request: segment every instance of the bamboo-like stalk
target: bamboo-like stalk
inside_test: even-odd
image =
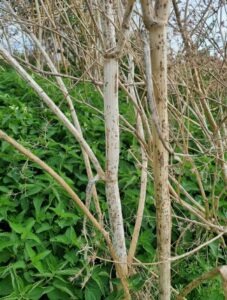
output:
[[[159,280],[160,300],[169,300],[171,296],[171,267],[169,257],[170,257],[171,241],[171,205],[169,193],[168,181],[169,173],[168,169],[169,161],[169,153],[165,146],[165,145],[169,146],[169,131],[168,118],[167,95],[167,40],[166,25],[168,20],[170,1],[159,0],[155,0],[155,4],[154,8],[149,0],[141,0],[144,21],[145,25],[149,32],[151,53],[152,72],[154,92],[154,96],[159,120],[161,135],[164,142],[161,139],[154,120],[153,120],[153,163],[154,183],[156,204],[157,228],[157,252],[159,260],[164,262],[159,265]]]
[[[113,244],[118,258],[121,263],[125,274],[127,274],[127,256],[125,239],[121,203],[118,182],[118,176],[119,154],[120,149],[119,130],[119,115],[118,92],[118,61],[117,57],[108,57],[108,54],[104,59],[104,113],[105,121],[106,143],[106,194],[109,210],[109,215],[113,238]],[[105,3],[105,14],[106,14],[104,30],[106,39],[105,41],[106,51],[107,51],[116,47],[116,42],[114,22],[114,14],[113,1],[107,0]]]
[[[143,35],[144,51],[144,61],[147,85],[147,100],[151,115],[152,126],[153,125],[154,126],[157,133],[166,150],[172,153],[172,151],[166,143],[163,136],[162,137],[162,132],[160,127],[160,123],[158,114],[157,107],[154,97],[152,77],[152,71],[150,55],[150,46],[147,40],[147,36],[145,31],[141,34]]]

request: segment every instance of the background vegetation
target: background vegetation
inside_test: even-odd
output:
[[[83,235],[83,219],[64,191],[46,174],[35,164],[27,160],[6,143],[1,142],[0,177],[1,206],[0,215],[0,249],[1,271],[0,291],[1,299],[84,299],[88,300],[111,299],[118,299],[117,292],[111,292],[111,286],[119,284],[111,264],[98,258],[107,255],[104,243],[95,230],[88,225],[88,242]],[[63,176],[70,185],[74,185],[77,192],[85,199],[86,175],[79,146],[75,145],[74,140],[41,103],[36,95],[16,73],[1,61],[0,86],[1,127],[43,159]],[[122,194],[123,212],[126,222],[126,230],[129,236],[133,229],[133,221],[139,189],[138,183],[140,172],[133,167],[136,163],[129,150],[139,151],[138,146],[132,135],[122,127],[121,164],[119,179]],[[222,242],[216,241],[198,253],[172,264],[173,287],[179,289],[215,265],[226,264],[226,250]],[[94,110],[91,105],[101,110],[101,97],[87,84],[81,84],[73,95],[77,100],[78,114],[88,139],[101,159],[104,146],[103,116]],[[199,245],[208,238],[213,238],[213,233],[195,224],[185,222],[184,218],[195,218],[177,205],[173,205],[181,219],[173,219],[173,234],[172,247],[176,254],[181,254]],[[156,241],[155,226],[155,207],[151,182],[148,189],[145,215],[137,252],[138,259],[144,262],[152,262],[155,258]],[[177,168],[178,162],[172,161],[184,188],[199,201],[201,197],[190,163],[185,163]],[[221,284],[221,279],[217,278],[204,284],[192,293],[188,299],[224,299]],[[156,278],[153,273],[154,267],[141,266],[138,274],[132,277],[131,283],[134,290],[140,290],[150,285],[154,296],[157,292],[155,282]],[[207,196],[212,192],[212,175],[215,171],[215,166],[210,158],[203,155],[197,158],[196,163],[199,168],[203,168]],[[36,78],[42,86],[57,101],[61,101],[53,82],[40,78]],[[223,193],[224,185],[220,182],[216,187],[216,194],[222,193],[220,204],[220,218],[224,220],[226,216],[226,193]],[[121,94],[121,112],[131,117],[124,94]],[[102,209],[107,210],[104,198],[104,185],[98,184],[98,190],[102,198]],[[85,129],[96,128],[94,132]]]
[[[214,268],[226,265],[227,257],[226,239],[227,197],[226,183],[223,173],[223,161],[220,157],[220,140],[225,160],[227,147],[226,124],[227,99],[226,84],[226,50],[219,40],[209,29],[211,21],[204,22],[216,14],[223,3],[214,4],[214,11],[209,4],[201,5],[200,10],[188,10],[179,2],[180,14],[190,15],[187,28],[182,31],[175,9],[175,18],[171,13],[170,28],[182,39],[176,52],[169,50],[168,97],[171,147],[174,151],[169,160],[170,172],[169,180],[172,205],[172,238],[171,245],[172,299],[191,282]],[[0,142],[0,299],[54,300],[63,299],[107,300],[124,299],[122,287],[105,242],[100,234],[84,217],[63,189],[36,164],[28,160],[5,141]],[[48,4],[41,13],[43,38],[46,42],[46,50],[54,63],[73,101],[84,136],[103,168],[105,164],[105,127],[102,90],[103,62],[99,55],[96,27],[89,16],[89,9],[85,10],[81,3],[71,4],[63,1],[67,11],[68,20],[64,19],[64,12],[57,17],[58,6]],[[85,203],[88,179],[80,146],[69,132],[40,100],[38,96],[5,60],[0,57],[0,129],[29,149],[61,175]],[[139,25],[132,22],[135,35],[129,39],[121,56],[119,77],[120,141],[119,188],[123,212],[126,243],[129,248],[134,227],[140,194],[141,166],[141,145],[138,135],[137,121],[139,108],[143,109],[150,129],[150,114],[146,100],[146,79],[142,56],[143,52]],[[145,209],[132,272],[128,278],[132,299],[159,299],[156,209],[152,161],[149,156]],[[38,49],[29,38],[29,27],[25,21],[19,32],[23,33],[29,46],[13,54],[35,80],[66,115],[70,120],[70,110],[56,81],[56,77]],[[225,299],[222,276],[217,276],[203,282],[187,295],[187,299],[210,300]],[[25,7],[22,3],[16,1],[11,3],[17,8],[18,16],[25,19],[31,14],[30,26],[38,37],[37,12],[32,5]],[[104,182],[98,181],[96,185],[104,221],[104,227],[109,231],[110,223]],[[137,100],[137,108],[130,97],[130,64],[129,53],[133,55],[134,71],[133,85]],[[17,26],[2,35],[2,44],[7,44],[6,37],[13,41]],[[0,18],[10,28],[13,18],[6,11]],[[145,135],[143,142],[146,151],[150,146],[150,137],[144,121]],[[95,202],[91,201],[90,211],[98,218]],[[209,115],[216,121],[216,129],[211,126]],[[56,43],[48,46],[50,35]],[[204,244],[220,234],[224,233],[211,243]],[[201,103],[205,99],[208,112]],[[45,16],[49,11],[52,22]],[[95,36],[87,34],[88,27]],[[210,17],[203,15],[207,8]],[[62,59],[55,59],[59,51]],[[187,50],[187,43],[193,45]],[[189,253],[200,246],[197,251]]]

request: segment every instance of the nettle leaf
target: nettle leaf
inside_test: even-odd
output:
[[[33,257],[35,257],[36,253],[32,247],[29,243],[26,243],[25,248],[25,252],[30,259],[32,260]]]
[[[9,143],[8,143],[4,141],[2,141],[1,144],[1,151],[4,152],[8,149],[10,148],[10,147]],[[7,121],[5,118],[4,121]]]
[[[53,282],[53,286],[57,288],[59,290],[65,293],[73,298],[74,298],[74,294],[72,290],[72,286],[71,285],[64,282],[65,283],[60,282],[62,281],[56,280]]]
[[[22,234],[22,239],[25,239],[30,240],[28,239],[36,241],[39,245],[40,244],[42,243],[38,236],[31,232],[27,232],[29,233]]]
[[[59,202],[57,206],[54,208],[50,208],[51,210],[55,212],[58,217],[59,215],[59,217],[64,219],[69,218],[74,219],[76,222],[76,219],[80,219],[79,218],[76,214],[68,212],[65,211],[65,206],[63,202],[61,202],[63,201]]]
[[[23,289],[24,285],[23,279],[17,275],[17,270],[23,268],[21,269],[25,269],[25,265],[24,262],[18,261],[18,262],[9,266],[6,271],[2,273],[3,278],[4,276],[9,274],[11,278],[11,281],[14,291],[19,291]]]
[[[21,239],[24,240],[33,240],[40,244],[41,242],[41,241],[38,236],[34,234],[31,230],[35,223],[35,220],[33,218],[29,218],[24,225],[23,227],[23,225],[19,223],[9,222],[11,228],[17,233],[21,234]],[[25,225],[26,223],[26,227]]]
[[[40,272],[42,273],[34,274],[33,273],[33,277],[42,278],[49,278],[50,279],[51,277],[51,280],[54,276],[54,274],[49,272]],[[51,291],[53,290],[52,288]]]
[[[7,276],[7,277],[1,280],[0,281],[0,296],[4,296],[8,295],[13,292],[13,288],[10,276]]]
[[[79,273],[80,269],[66,269],[62,270],[58,270],[57,269],[56,274],[61,275],[73,276]]]
[[[88,179],[87,176],[82,174],[77,173],[75,174],[78,179],[83,183],[87,183]]]
[[[68,251],[64,256],[64,259],[72,265],[73,265],[78,261],[78,257],[79,256],[75,255],[75,250],[70,250],[72,251]]]
[[[69,242],[68,238],[64,235],[60,235],[56,236],[50,239],[51,242],[61,243],[67,245],[69,244]]]
[[[73,171],[73,166],[74,165],[65,163],[64,166],[64,168],[71,172]]]
[[[107,287],[108,286],[109,274],[101,269],[100,267],[95,267],[93,270],[91,277],[96,283],[98,286],[102,294],[103,295],[104,295]]]
[[[44,184],[40,184],[38,181],[37,183],[31,184],[27,184],[25,185],[26,191],[23,195],[23,197],[29,197],[39,193],[44,190],[45,186]]]
[[[217,256],[218,258],[220,244],[219,243],[218,241],[215,241],[208,245],[208,246],[211,250],[212,255],[216,258]]]
[[[52,242],[58,242],[63,244],[72,246],[73,245],[79,247],[81,246],[81,244],[78,239],[76,235],[75,231],[72,226],[66,230],[65,234],[56,236],[52,238],[51,239]]]
[[[51,188],[51,189],[53,193],[60,203],[61,203],[61,197],[57,189],[57,187],[56,189],[53,185]]]
[[[36,222],[34,218],[28,218],[30,219],[26,220],[25,225],[26,223],[26,232],[29,232],[31,230],[35,223]]]
[[[36,231],[36,233],[40,233],[51,230],[52,228],[52,226],[47,223],[44,223],[40,225]]]
[[[80,245],[77,241],[77,237],[75,231],[73,227],[71,227],[67,229],[66,233],[65,233],[68,239],[71,243],[71,244],[76,246],[80,246]]]
[[[42,205],[45,200],[45,198],[43,197],[36,196],[33,201],[33,204],[35,208],[35,214],[36,220],[40,220],[41,219],[42,221],[43,213],[45,217],[45,213],[46,209],[41,207],[43,206]]]
[[[29,299],[36,300],[41,299],[39,298],[43,295],[43,291],[41,287],[38,287],[34,288],[27,292],[27,297],[29,297]]]
[[[125,189],[132,185],[135,186],[133,185],[138,184],[138,177],[134,175],[128,180],[128,176],[127,178],[127,182],[125,186],[124,187]]]
[[[14,202],[12,200],[9,196],[10,195],[1,195],[0,197],[0,201],[1,207],[3,206],[7,206],[10,211],[10,209],[11,207],[15,207],[17,204]]]
[[[66,300],[73,299],[78,299],[74,297],[75,298],[70,298],[66,293],[61,291],[55,287],[51,290],[53,291],[49,291],[47,294],[49,300],[62,300],[62,299]]]
[[[70,218],[62,219],[58,221],[56,221],[56,222],[60,228],[63,228],[75,225],[79,219],[79,217],[78,216],[74,216],[74,218]]]
[[[85,300],[100,300],[102,295],[98,285],[93,281],[88,281],[90,282],[86,285],[85,292]]]
[[[153,246],[152,245],[153,239],[154,241],[154,236],[151,231],[150,229],[148,230],[147,230],[143,232],[142,233],[139,239],[139,243],[147,252],[153,256],[155,255],[155,250]]]
[[[21,269],[25,269],[26,267],[26,265],[24,261],[18,261],[14,263],[11,265],[11,268],[15,269],[13,270]]]
[[[51,252],[50,250],[46,250],[38,254],[32,258],[32,262],[35,263],[42,260],[48,256]]]
[[[15,231],[15,232],[20,234],[24,233],[26,229],[25,228],[22,224],[19,223],[9,222],[9,224],[13,231]]]
[[[106,300],[120,300],[124,299],[124,294],[123,290],[117,290],[113,291],[110,295],[107,295],[109,296],[104,299]]]
[[[12,253],[8,250],[4,250],[0,252],[0,263],[3,263],[3,265],[12,257]]]
[[[4,234],[0,234],[0,251],[5,250],[3,249],[11,247],[16,243],[14,242],[16,241],[12,240],[11,239],[12,234],[8,233],[2,233]]]
[[[129,284],[130,284],[131,289],[135,291],[139,291],[142,287],[144,284],[144,280],[141,275],[142,274],[137,274],[131,277],[130,278]]]
[[[40,261],[33,261],[32,259],[32,265],[42,274],[46,272],[46,266]]]
[[[191,180],[191,179],[188,178],[186,181],[186,179],[182,181],[182,184],[185,189],[189,192],[194,192],[198,191],[198,187],[196,182]]]
[[[10,189],[5,186],[0,186],[0,191],[4,193],[10,193]]]

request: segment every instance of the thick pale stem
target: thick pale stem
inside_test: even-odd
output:
[[[105,121],[106,143],[106,194],[109,210],[109,215],[112,233],[114,249],[119,260],[122,264],[121,265],[123,272],[127,275],[127,256],[124,231],[123,220],[120,196],[118,184],[119,147],[120,146],[119,135],[119,116],[118,93],[118,60],[116,56],[111,58],[106,55],[104,62],[104,111]],[[105,2],[105,10],[106,16],[104,30],[106,39],[105,44],[107,53],[112,49],[116,47],[116,36],[114,24],[115,20],[114,15],[113,1],[109,0]]]
[[[106,138],[106,193],[109,209],[109,214],[113,237],[113,244],[119,261],[123,263],[124,270],[127,274],[127,258],[122,214],[120,197],[118,183],[119,148],[119,120],[118,97],[118,62],[114,59],[106,59],[104,67],[104,110],[105,116]]]
[[[157,224],[157,241],[158,245],[157,248],[159,260],[165,262],[159,265],[159,277],[160,299],[163,300],[169,300],[170,298],[171,277],[170,268],[170,261],[167,260],[170,256],[171,236],[171,209],[168,182],[168,166],[169,154],[161,140],[154,125],[153,127],[153,143],[154,147],[153,158],[153,167],[155,191]],[[151,47],[152,45],[151,54],[155,100],[159,118],[159,122],[162,136],[167,146],[169,142],[167,102],[167,71],[166,44],[166,30],[165,26],[155,26],[150,31]]]
[[[149,31],[151,53],[152,71],[152,75],[154,91],[154,95],[160,127],[160,134],[159,134],[153,120],[153,163],[154,183],[156,204],[157,228],[157,251],[159,260],[164,262],[159,264],[159,280],[160,300],[169,300],[171,297],[171,267],[169,257],[170,257],[171,243],[171,205],[169,193],[168,181],[169,173],[168,169],[169,157],[169,153],[164,145],[169,145],[169,131],[168,118],[167,95],[167,48],[166,25],[168,18],[170,2],[165,0],[156,0],[154,8],[148,0],[141,0],[144,22],[146,27]],[[163,141],[159,138],[161,133]]]

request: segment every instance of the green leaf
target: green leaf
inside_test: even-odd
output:
[[[219,248],[219,241],[214,241],[214,242],[208,245],[208,246],[211,250],[212,255],[216,258],[217,256],[218,258]]]
[[[0,254],[0,263],[4,263],[5,264],[12,256],[11,252],[8,250],[3,250],[5,251],[1,251]]]
[[[57,187],[56,189],[53,185],[51,188],[53,192],[53,193],[56,197],[61,204],[61,197],[57,189]]]
[[[10,276],[8,276],[5,278],[0,280],[0,296],[4,296],[9,295],[12,291],[13,293],[13,288]]]
[[[44,187],[44,185],[41,185],[37,183],[35,184],[26,184],[26,188],[27,190],[25,194],[24,193],[23,197],[29,197],[36,194],[41,193],[39,192],[43,191]]]
[[[25,269],[26,267],[26,265],[24,261],[18,261],[11,265],[11,266],[14,270],[21,269]]]
[[[130,278],[130,283],[129,281],[130,286],[133,291],[139,291],[142,287],[144,284],[144,280],[141,276],[141,274],[137,274],[135,275]]]
[[[4,193],[8,193],[11,191],[5,186],[0,186],[0,191]]]
[[[66,234],[65,232],[66,236],[71,243],[71,244],[76,246],[80,246],[80,244],[78,244],[77,239],[77,237],[74,229],[72,228],[74,227],[69,227],[71,228],[67,229]]]
[[[4,141],[2,141],[2,143],[0,144],[2,144],[1,148],[2,152],[6,151],[9,147],[9,143],[8,143]]]
[[[73,298],[74,296],[73,292],[69,289],[69,284],[67,287],[67,284],[62,284],[59,280],[58,282],[57,280],[53,282],[53,285],[58,289],[63,292],[64,292]]]
[[[31,290],[26,293],[26,296],[30,298],[28,299],[35,300],[39,300],[40,298],[43,294],[43,290],[42,288],[38,286],[39,287],[32,287]]]
[[[30,244],[28,243],[26,243],[25,247],[25,251],[29,258],[32,260],[33,257],[35,257],[36,253],[32,248]]]
[[[47,293],[48,299],[51,300],[68,300],[70,299],[67,294],[61,291],[60,291],[56,288],[53,289],[53,290]],[[76,299],[78,298],[74,298],[72,299]]]
[[[21,233],[25,232],[25,227],[21,224],[19,223],[9,222],[9,224],[13,231],[15,231],[16,233],[23,234]]]
[[[41,244],[41,241],[38,236],[31,232],[27,233],[26,233],[22,235],[22,239],[25,239],[30,240],[28,239],[36,241],[38,244]]]
[[[128,181],[127,179],[127,183],[124,187],[124,189],[128,188],[130,185],[134,185],[138,182],[138,178],[136,176],[132,176]]]
[[[117,290],[113,291],[110,295],[107,296],[105,300],[123,300],[124,298],[124,294],[123,290]]]
[[[51,252],[50,250],[46,250],[40,253],[35,256],[33,256],[32,261],[34,263],[35,263],[42,260],[50,254]]]
[[[60,275],[64,275],[71,276],[75,275],[81,270],[79,269],[66,269],[62,270],[58,270],[57,269],[56,274]]]
[[[8,240],[3,240],[1,237],[0,239],[0,251],[1,251],[6,248],[8,248],[14,245],[14,241]]]
[[[98,286],[100,290],[103,295],[105,294],[105,290],[108,284],[109,274],[101,269],[100,270],[100,266],[99,268],[95,268],[92,273],[92,276],[91,276],[94,281],[95,281]]]
[[[61,243],[67,245],[69,244],[68,238],[64,235],[59,235],[57,236],[56,236],[50,239],[51,242]]]
[[[86,285],[85,292],[85,300],[100,300],[102,295],[101,296],[101,292],[97,284],[93,281],[88,281],[90,282]]]
[[[139,239],[139,243],[147,252],[153,256],[155,255],[155,250],[152,245],[152,244],[154,237],[151,231],[152,230],[148,230],[144,231],[141,235]]]
[[[52,228],[52,226],[47,223],[45,223],[41,224],[41,225],[36,231],[36,233],[40,233],[51,230]]]

